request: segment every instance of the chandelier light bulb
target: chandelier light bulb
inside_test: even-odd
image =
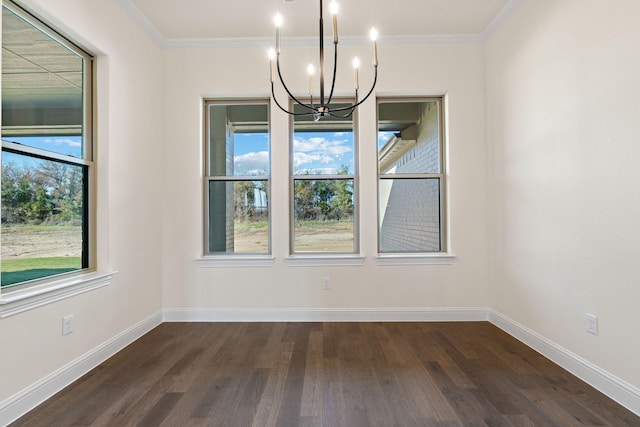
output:
[[[270,48],[268,51],[269,64],[270,70],[270,80],[273,85],[274,80],[274,76],[275,72],[274,67],[274,60],[276,57],[276,53],[274,49]]]
[[[378,32],[376,28],[374,27],[373,26],[370,30],[369,35],[371,40],[375,42],[377,40],[378,36]]]
[[[332,21],[333,39],[333,43],[336,44],[338,43],[338,30],[337,15],[339,8],[339,7],[335,0],[330,3],[330,11],[332,15]]]
[[[373,44],[373,58],[372,65],[375,67],[379,66],[378,65],[378,58],[377,45],[378,31],[373,27],[372,27],[369,34]]]
[[[282,26],[283,22],[283,18],[281,14],[279,13],[277,13],[274,18],[274,23],[277,28],[279,28]]]
[[[310,63],[307,67],[307,72],[309,76],[309,95],[312,99],[313,95],[313,76],[315,72],[315,68],[313,64]]]
[[[339,10],[339,6],[336,2],[335,0],[330,3],[330,11],[332,15],[336,15],[337,14]]]
[[[354,88],[357,95],[357,92],[359,88],[359,81],[358,70],[360,66],[360,61],[358,57],[354,57],[352,63],[354,70]]]
[[[283,21],[282,15],[279,13],[277,13],[274,18],[274,23],[276,27],[276,53],[278,56],[281,52],[280,26],[281,28]]]

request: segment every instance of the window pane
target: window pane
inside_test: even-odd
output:
[[[209,176],[269,176],[269,140],[268,117],[268,104],[209,105]]]
[[[379,236],[380,252],[436,252],[441,250],[440,225],[440,179],[435,178],[431,179],[379,179],[379,211],[380,225]]]
[[[84,220],[86,208],[85,201],[87,167],[40,159],[3,151],[2,156],[2,241],[1,257],[2,286],[5,286],[88,267],[87,246],[84,236],[87,225]]]
[[[438,102],[434,101],[426,102],[379,102],[378,160],[380,174],[411,173],[441,173],[440,157],[440,122]]]
[[[265,179],[255,181],[209,181],[209,253],[265,253],[269,251],[268,183]]]
[[[325,117],[316,122],[312,117],[304,116],[294,116],[294,129],[292,153],[293,159],[293,175],[354,174],[354,140],[353,123],[351,118],[341,119]],[[296,104],[293,111],[298,112],[306,111]],[[336,109],[347,104],[335,104]]]
[[[353,179],[334,180],[310,180],[296,179],[294,183],[294,213],[295,217],[294,232],[294,251],[325,252],[355,252],[354,227],[354,200],[353,195],[354,183]]]
[[[78,158],[83,158],[83,123],[84,115],[83,84],[84,58],[63,45],[7,9],[3,7],[2,41],[2,131],[4,140]]]

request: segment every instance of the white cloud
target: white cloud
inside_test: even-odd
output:
[[[333,156],[338,157],[343,155],[352,151],[351,145],[348,140],[330,140],[320,137],[313,137],[305,139],[299,138],[294,139],[293,149],[295,153],[304,153],[317,154],[325,156]]]
[[[234,157],[234,162],[236,170],[235,172],[250,174],[268,170],[269,162],[269,155],[268,151],[260,151],[258,152],[251,152]]]
[[[327,167],[323,168],[316,168],[298,169],[294,172],[296,176],[304,175],[307,173],[315,175],[334,175],[338,174],[338,169],[337,169],[333,167]]]
[[[394,134],[393,132],[378,132],[378,146],[380,147],[384,146]]]
[[[334,158],[328,155],[324,155],[319,153],[315,153],[309,154],[300,152],[296,152],[294,155],[294,165],[296,168],[302,166],[306,164],[317,163],[328,164],[333,162]]]
[[[73,148],[81,147],[83,143],[79,140],[75,140],[70,138],[57,138],[53,139],[49,138],[47,138],[43,141],[48,144],[52,144],[57,146],[64,145]]]

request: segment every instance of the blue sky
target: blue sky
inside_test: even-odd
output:
[[[77,158],[82,158],[82,136],[55,136],[53,137],[3,137],[4,141],[19,143],[28,146]],[[33,167],[34,158],[22,155],[12,155],[3,151],[3,161],[10,162],[17,166]]]
[[[78,158],[82,158],[82,136],[53,136],[51,137],[3,137],[4,141],[16,142],[24,145]]]
[[[381,131],[379,132],[378,133],[378,150],[379,150],[387,143],[389,139],[393,136],[394,132],[390,131]]]
[[[354,167],[353,156],[354,152],[352,132],[299,132],[294,135],[293,153],[294,157],[294,167],[300,174],[305,172],[316,173],[333,174],[343,165],[347,165],[351,174]],[[269,160],[269,139],[268,134],[245,134],[239,133],[234,135],[234,159],[236,175],[253,175],[268,174]],[[78,158],[82,157],[82,141],[80,136],[61,136],[59,137],[7,137],[6,140],[57,153],[72,156]],[[378,149],[382,147],[388,140],[394,132],[378,132]],[[30,161],[24,156],[12,156],[7,160],[17,163]]]

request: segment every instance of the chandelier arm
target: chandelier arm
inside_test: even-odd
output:
[[[349,110],[344,110],[349,112],[348,113],[343,115],[339,114],[334,114],[331,110],[328,114],[332,117],[340,119],[347,119],[351,117],[355,111],[356,107],[350,106],[352,107],[345,107]],[[355,101],[357,104],[358,100],[358,89],[356,89],[355,92]]]
[[[349,113],[344,115],[333,114],[332,112],[328,113],[329,116],[335,118],[342,119],[346,119],[350,118],[353,114],[355,110],[355,108],[352,108]]]
[[[338,43],[334,41],[334,64],[332,81],[331,88],[329,96],[327,103],[327,105],[331,104],[331,101],[333,96],[336,78],[337,62],[337,49]]]
[[[279,60],[279,56],[278,56],[276,61],[277,67],[276,66],[279,79],[282,85],[289,96],[292,99],[297,103],[302,106],[314,112],[316,111],[314,107],[304,103],[297,99],[290,91],[284,82],[283,78],[281,74]],[[289,114],[294,114],[290,112],[289,112]],[[273,85],[272,83],[272,87],[273,89]]]
[[[336,112],[343,111],[347,111],[351,109],[355,109],[368,99],[368,98],[372,93],[376,85],[377,81],[377,66],[374,66],[375,71],[374,76],[374,80],[370,90],[369,91],[365,97],[361,100],[347,107],[343,107],[334,109],[332,111]]]
[[[277,106],[284,112],[290,115],[295,116],[310,116],[314,114],[313,112],[309,112],[299,113],[291,112],[284,108],[278,101],[275,95],[274,88],[274,84],[272,81],[271,86],[272,98]]]

